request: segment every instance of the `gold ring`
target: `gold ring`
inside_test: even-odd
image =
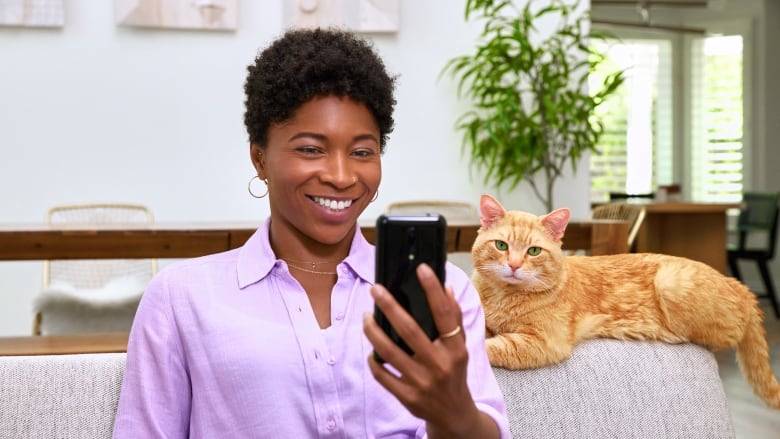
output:
[[[460,325],[459,325],[454,329],[446,333],[442,334],[439,335],[439,338],[443,339],[452,337],[460,333],[462,329]]]

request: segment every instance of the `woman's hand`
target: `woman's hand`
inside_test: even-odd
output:
[[[398,376],[370,356],[368,361],[372,373],[379,383],[395,396],[414,415],[427,421],[428,437],[478,437],[483,438],[498,437],[497,427],[492,419],[478,410],[468,389],[467,380],[468,353],[462,328],[462,314],[451,288],[443,288],[436,276],[429,266],[422,264],[417,268],[418,278],[425,291],[437,329],[441,336],[432,342],[413,318],[402,308],[382,285],[372,287],[371,292],[376,304],[383,312],[398,334],[416,355],[410,356],[392,342],[377,324],[371,314],[364,316],[364,332],[378,354],[398,371]]]

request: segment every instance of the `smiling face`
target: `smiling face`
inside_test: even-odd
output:
[[[259,177],[268,181],[271,216],[271,243],[278,255],[290,256],[311,253],[333,253],[322,249],[335,246],[344,256],[348,251],[358,218],[375,194],[381,181],[380,132],[372,114],[366,106],[346,97],[326,96],[315,98],[301,105],[289,120],[271,126],[268,132],[268,141],[264,148],[256,144],[251,145],[250,154]]]

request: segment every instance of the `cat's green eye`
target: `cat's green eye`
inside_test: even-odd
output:
[[[527,253],[531,256],[536,256],[540,254],[542,250],[541,247],[533,246],[528,248]]]
[[[495,246],[498,250],[502,251],[506,251],[508,249],[508,245],[506,242],[499,240],[495,240]]]

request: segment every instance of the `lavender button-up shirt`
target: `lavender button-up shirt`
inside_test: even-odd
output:
[[[304,289],[290,274],[285,263],[275,257],[268,239],[270,219],[240,249],[171,264],[160,272],[147,287],[133,323],[129,341],[126,370],[114,430],[114,438],[347,438],[424,437],[425,423],[408,412],[396,399],[375,381],[366,363],[373,348],[363,333],[362,315],[375,307],[369,292],[374,276],[374,249],[357,230],[349,255],[338,267],[338,279],[331,296],[331,327],[320,329]],[[468,384],[479,409],[496,419],[504,437],[509,437],[504,401],[486,357],[484,342],[484,317],[478,294],[463,271],[448,263],[447,284],[452,286],[462,309],[469,355]]]

